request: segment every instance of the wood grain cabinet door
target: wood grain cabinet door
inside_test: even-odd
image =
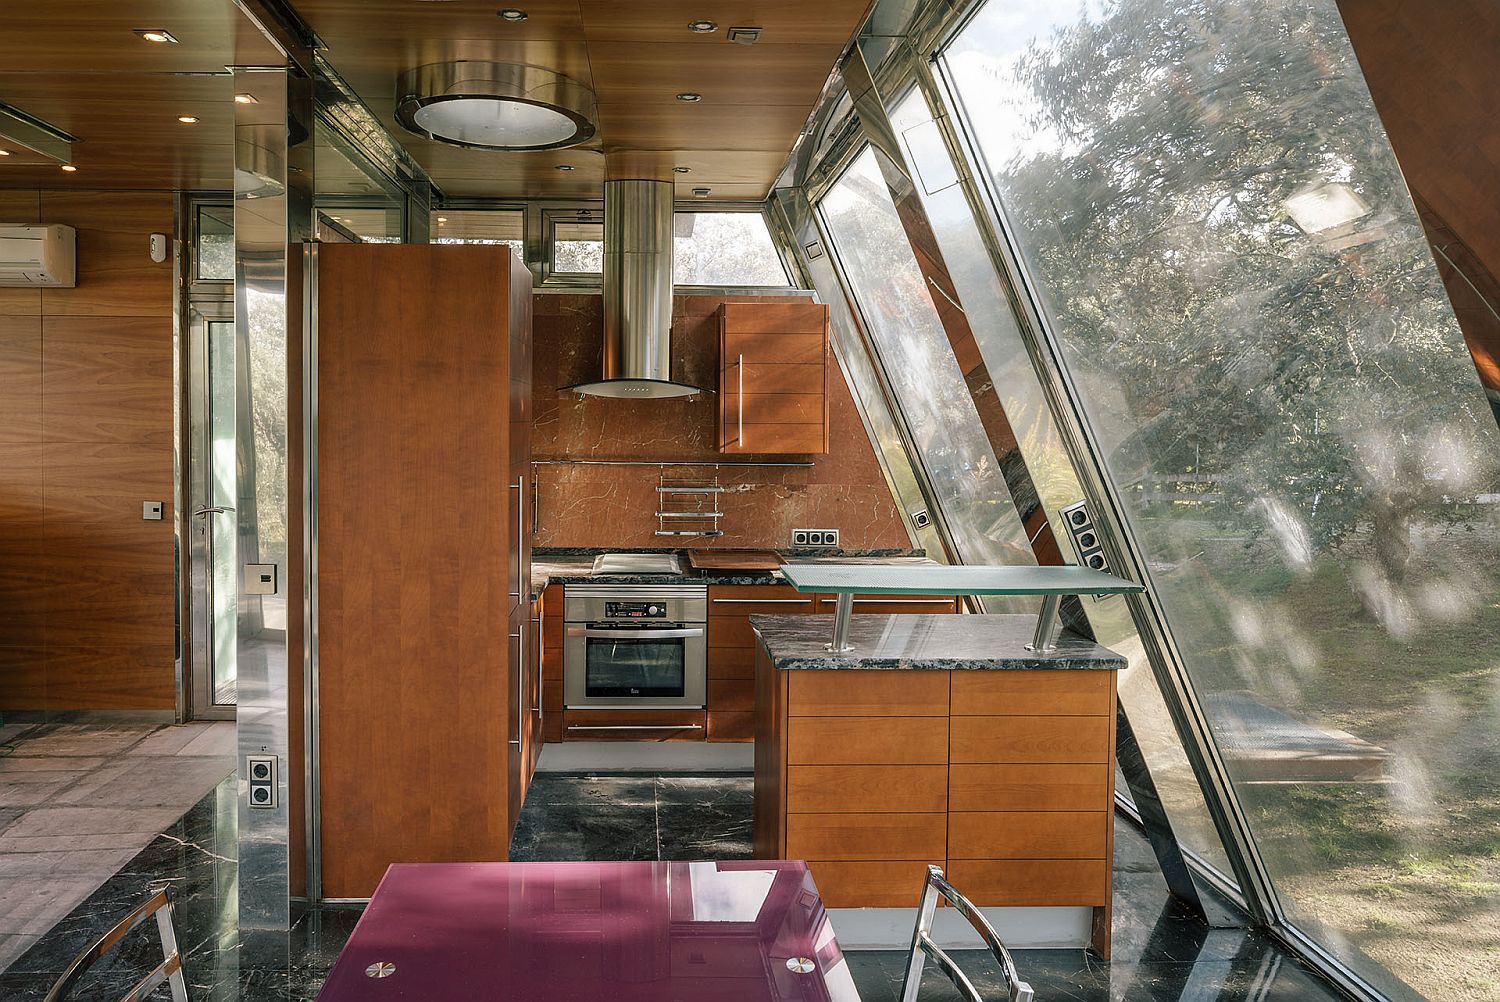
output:
[[[719,451],[740,454],[820,454],[828,452],[828,311],[825,305],[801,302],[724,304],[719,311],[720,332]]]

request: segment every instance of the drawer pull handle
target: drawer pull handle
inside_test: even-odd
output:
[[[812,599],[783,598],[777,599],[754,598],[750,599],[737,599],[715,598],[711,600],[714,604],[737,604],[741,605],[758,604],[812,604]]]
[[[684,724],[682,725],[568,725],[567,730],[572,731],[653,731],[664,730],[669,731],[692,730],[702,730],[704,726],[697,724]]]

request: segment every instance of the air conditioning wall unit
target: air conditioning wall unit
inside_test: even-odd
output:
[[[76,287],[76,236],[74,228],[64,225],[0,225],[0,287]]]

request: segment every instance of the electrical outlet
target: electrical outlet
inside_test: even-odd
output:
[[[248,781],[249,806],[253,809],[274,809],[278,804],[277,785],[277,757],[270,755],[249,755],[246,760]]]
[[[792,535],[793,546],[800,547],[839,547],[839,529],[794,529]]]
[[[1103,572],[1110,572],[1108,560],[1103,552],[1100,537],[1085,501],[1079,501],[1062,509],[1061,513],[1076,556],[1081,565]]]

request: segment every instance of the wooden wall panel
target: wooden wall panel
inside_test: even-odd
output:
[[[77,229],[79,277],[76,289],[0,289],[0,468],[6,471],[0,494],[0,642],[0,709],[84,709],[172,711],[176,705],[173,517],[173,343],[171,263],[150,261],[149,234],[173,232],[173,204],[169,193],[36,192],[0,191],[0,223],[64,223]],[[141,501],[165,501],[163,521],[142,521]]]
[[[324,891],[330,897],[368,897],[389,862],[504,860],[509,840],[507,801],[509,685],[510,533],[505,511],[509,479],[508,250],[500,246],[328,245],[320,251],[319,352],[320,697]],[[463,296],[431,296],[439,288],[463,288]]]

